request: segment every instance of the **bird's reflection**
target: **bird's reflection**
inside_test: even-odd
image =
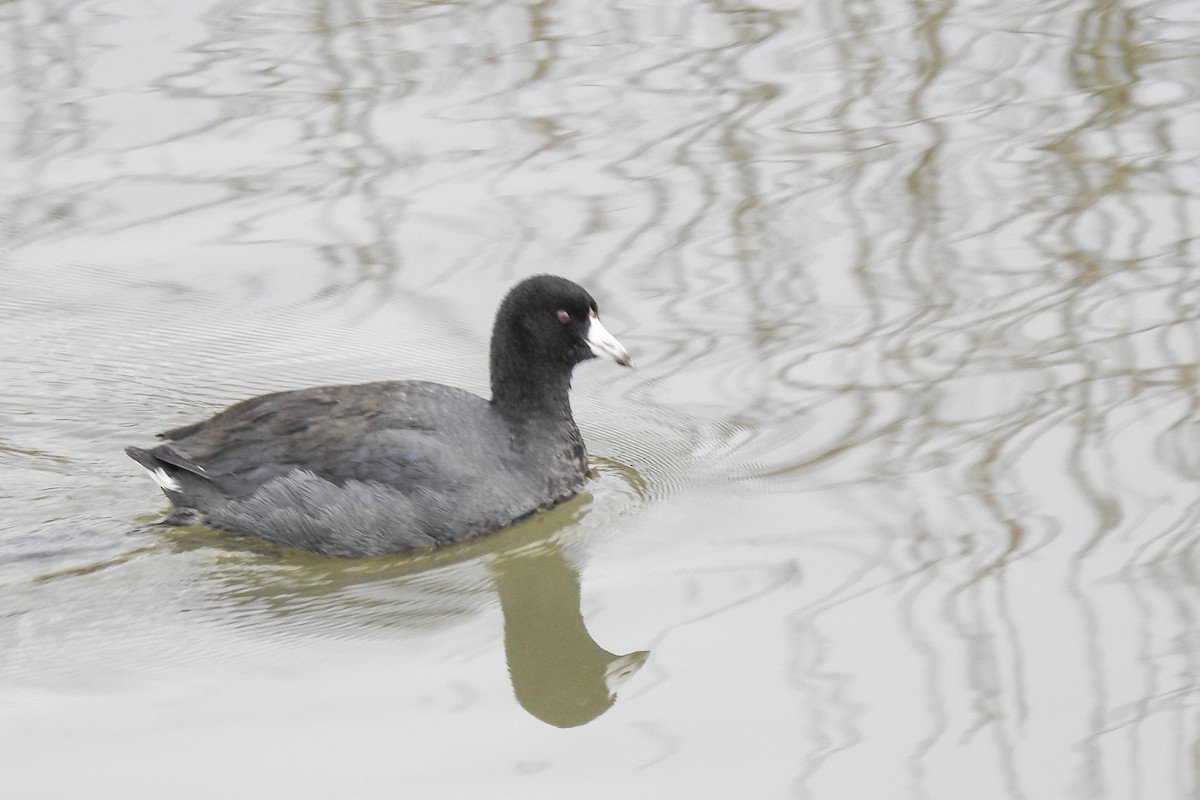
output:
[[[579,576],[556,542],[552,540],[503,555],[489,565],[504,615],[504,640],[510,677],[517,700],[530,714],[556,727],[572,727],[585,724],[603,713],[615,702],[617,688],[638,671],[650,653],[641,650],[624,655],[612,654],[596,643],[585,627],[580,604],[581,588]]]
[[[646,650],[615,656],[594,641],[583,622],[580,575],[563,550],[563,537],[578,534],[578,522],[585,517],[592,498],[585,493],[500,533],[446,549],[400,557],[340,561],[200,528],[180,529],[170,535],[176,552],[216,546],[220,551],[222,594],[257,612],[243,618],[252,625],[262,624],[264,614],[287,625],[346,627],[437,627],[454,622],[482,607],[493,590],[498,595],[504,621],[504,644],[511,683],[518,703],[532,715],[556,727],[572,727],[587,723],[614,705],[617,688],[637,672],[649,656]]]

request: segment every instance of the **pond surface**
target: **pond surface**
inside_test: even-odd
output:
[[[12,0],[0,4],[0,747],[6,797],[1130,798],[1195,798],[1200,792],[1200,325],[1200,6],[1192,0],[969,3],[820,0],[775,4],[579,2],[331,3]],[[153,529],[167,503],[122,449],[263,391],[331,383],[423,377],[485,393],[487,336],[499,296],[522,276],[558,272],[588,286],[640,369],[590,362],[577,369],[573,402],[596,472],[584,495],[507,532],[441,553],[362,561],[322,559],[200,529]]]

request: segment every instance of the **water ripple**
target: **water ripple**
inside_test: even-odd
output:
[[[349,646],[409,634],[443,657],[486,651],[492,564],[560,544],[583,564],[600,618],[657,645],[629,746],[659,754],[637,774],[706,775],[732,728],[756,783],[792,796],[960,796],[987,785],[992,796],[1189,796],[1196,726],[1188,710],[1197,660],[1198,329],[1200,24],[1192,2],[950,4],[823,0],[808,4],[452,3],[265,4],[248,0],[155,6],[1,4],[0,95],[19,123],[0,146],[0,341],[4,346],[0,498],[13,508],[0,539],[16,622],[6,629],[30,668],[71,679],[107,662],[130,663],[165,639],[177,665],[199,656],[191,635],[232,657],[265,630],[302,655],[313,630]],[[590,498],[514,549],[361,572],[229,549],[207,539],[145,553],[94,521],[100,499],[118,520],[146,513],[147,494],[118,453],[133,432],[165,429],[257,392],[321,382],[422,377],[484,390],[486,335],[498,295],[521,275],[557,271],[585,282],[640,366],[634,373],[580,367],[573,399],[597,471]],[[480,693],[460,686],[443,692],[458,713],[478,712]],[[131,588],[106,621],[89,612],[97,597]],[[63,578],[24,586],[32,563],[63,566]],[[60,639],[84,653],[77,668],[56,662]],[[729,796],[745,780],[696,788],[693,796]]]

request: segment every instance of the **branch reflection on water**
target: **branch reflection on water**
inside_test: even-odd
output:
[[[1050,784],[1029,762],[1054,761],[1083,796],[1154,795],[1160,775],[1175,798],[1194,794],[1197,587],[1200,246],[1196,137],[1200,88],[1194,3],[1153,0],[980,3],[821,0],[803,4],[451,3],[266,5],[254,1],[156,5],[158,18],[82,14],[95,4],[1,3],[20,120],[3,208],[8,248],[33,264],[103,260],[116,276],[82,285],[71,314],[91,329],[41,321],[47,336],[14,351],[23,409],[37,409],[46,387],[23,377],[72,363],[78,383],[103,385],[103,371],[149,383],[142,350],[123,360],[113,346],[90,372],[42,342],[120,342],[134,310],[98,316],[91,299],[168,286],[136,321],[164,338],[177,384],[245,389],[264,376],[195,331],[177,334],[175,311],[201,294],[221,309],[298,303],[329,323],[333,309],[391,313],[397,295],[436,297],[447,319],[480,318],[496,289],[522,270],[562,268],[617,299],[645,366],[638,375],[592,384],[590,418],[609,449],[648,475],[648,494],[704,527],[712,507],[738,503],[747,528],[783,542],[789,558],[821,560],[820,575],[849,560],[827,593],[797,601],[778,621],[793,649],[789,679],[762,690],[808,725],[809,744],[795,767],[797,794],[816,797],[819,780],[850,782],[888,741],[912,797],[939,795],[934,780],[970,757],[1004,797],[1023,798]],[[499,591],[517,696],[532,710],[555,704],[536,689],[598,710],[608,654],[585,635],[569,558],[541,544],[492,558],[457,589],[410,602],[419,579],[330,572],[328,596],[287,599],[285,572],[255,602],[326,611],[348,623],[449,621]],[[711,534],[768,572],[773,556],[745,531]],[[52,393],[65,418],[111,415],[110,403]],[[296,384],[340,366],[284,347]],[[101,441],[93,429],[87,437],[12,446],[61,454]],[[556,603],[527,615],[534,589],[509,578],[532,570]],[[851,646],[877,618],[894,639]],[[551,629],[575,644],[554,663]],[[67,294],[43,273],[51,306]],[[235,278],[199,279],[232,262]],[[567,700],[546,715],[571,720]],[[690,538],[665,557],[695,553]]]

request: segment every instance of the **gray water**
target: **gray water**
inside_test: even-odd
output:
[[[5,797],[1150,798],[1199,798],[1200,398],[1200,4],[1168,1],[686,3],[120,2],[9,0],[0,6],[0,766]],[[198,529],[154,530],[166,501],[121,449],[261,392],[328,383],[424,377],[485,393],[487,336],[498,297],[523,275],[558,272],[587,285],[640,369],[591,362],[577,369],[573,403],[597,473],[583,495],[510,531],[437,554],[344,563]]]

